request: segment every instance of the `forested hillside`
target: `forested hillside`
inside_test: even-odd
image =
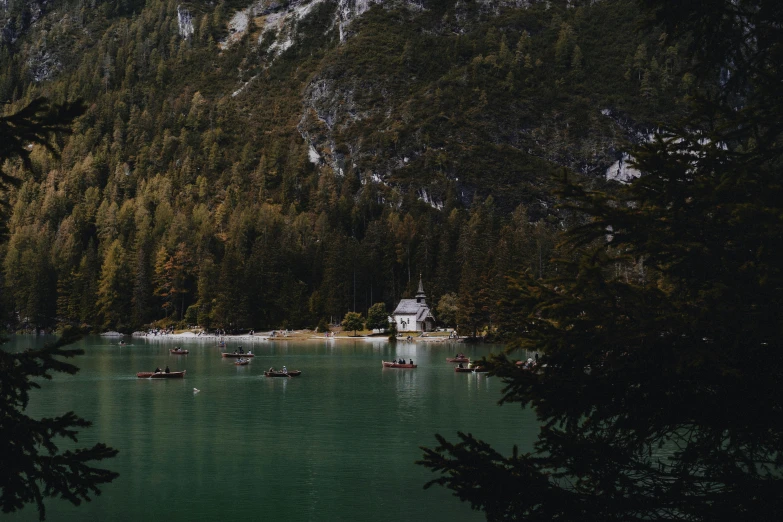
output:
[[[10,161],[2,168],[21,182],[4,188],[1,308],[4,325],[50,326],[63,322],[127,331],[160,320],[227,328],[303,327],[342,317],[349,309],[364,313],[373,302],[392,303],[414,291],[421,273],[431,305],[450,293],[458,304],[457,320],[465,332],[503,321],[495,305],[510,273],[527,270],[546,277],[560,231],[572,217],[554,207],[558,176],[580,177],[585,184],[612,189],[605,175],[626,144],[646,139],[649,129],[676,116],[693,83],[678,49],[660,31],[640,30],[640,14],[633,0],[527,2],[480,0],[372,1],[368,0],[190,1],[8,0],[0,3],[0,98],[8,115],[41,95],[58,102],[83,100],[88,108],[58,145],[59,157],[38,146],[31,150],[32,170]]]

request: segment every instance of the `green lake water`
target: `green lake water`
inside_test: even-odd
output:
[[[231,352],[240,344],[257,355],[249,366],[236,367],[231,359],[223,359],[215,342],[126,338],[126,347],[113,338],[89,337],[78,343],[87,353],[74,361],[82,370],[74,376],[58,375],[34,394],[28,412],[35,417],[56,415],[72,410],[95,424],[80,433],[80,447],[102,442],[120,450],[118,457],[100,464],[120,473],[119,479],[103,487],[103,494],[78,508],[60,500],[47,500],[48,521],[117,520],[260,520],[273,517],[283,521],[350,520],[396,521],[403,520],[452,521],[483,520],[483,516],[438,486],[425,491],[422,484],[436,476],[414,462],[423,456],[419,446],[435,446],[434,432],[456,441],[457,430],[471,433],[508,454],[516,443],[522,451],[530,450],[539,428],[532,412],[515,405],[497,406],[503,384],[495,376],[456,373],[445,359],[460,351],[474,358],[502,350],[501,346],[436,343],[401,343],[394,347],[385,342],[336,341],[228,343]],[[185,379],[137,379],[135,373],[168,365],[172,371],[187,370]],[[304,372],[297,378],[265,378],[263,369],[284,366]],[[419,365],[417,369],[382,369],[381,361],[403,356]],[[3,349],[16,350],[43,342],[43,338],[16,336]],[[29,504],[21,513],[2,517],[10,521],[37,520],[35,508]],[[168,354],[176,344],[191,351],[187,356]]]

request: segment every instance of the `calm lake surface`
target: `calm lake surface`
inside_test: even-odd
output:
[[[522,451],[530,450],[539,428],[532,412],[515,405],[497,406],[503,384],[496,377],[455,373],[445,359],[460,351],[474,358],[502,350],[502,346],[435,343],[399,343],[358,341],[260,342],[228,342],[228,352],[241,345],[257,354],[249,366],[239,367],[222,357],[214,340],[149,340],[126,337],[127,346],[120,346],[116,338],[86,337],[79,345],[87,353],[74,361],[82,370],[74,376],[58,375],[33,394],[28,414],[50,417],[71,410],[95,424],[80,434],[80,447],[103,442],[121,451],[116,458],[99,464],[121,473],[119,478],[103,488],[103,495],[77,508],[57,499],[46,501],[49,521],[116,520],[258,520],[270,517],[284,521],[347,520],[397,521],[401,520],[458,521],[484,520],[482,516],[438,486],[423,491],[423,484],[436,476],[413,462],[423,456],[419,446],[435,447],[434,432],[456,441],[456,431],[470,432],[508,454],[516,443]],[[135,373],[168,365],[172,371],[187,370],[185,379],[136,379]],[[284,366],[304,372],[297,378],[265,378],[264,369]],[[16,351],[48,339],[16,335],[3,349]],[[420,366],[416,369],[382,369],[381,361],[403,356]],[[38,520],[33,504],[20,513],[2,518],[13,521]],[[168,354],[176,344],[191,351],[187,356]]]

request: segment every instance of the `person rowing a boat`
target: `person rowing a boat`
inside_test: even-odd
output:
[[[154,372],[155,373],[160,373],[161,371],[162,370],[158,367],[157,366]]]
[[[168,365],[167,365],[164,371],[165,371],[166,374],[170,373],[170,369]]]

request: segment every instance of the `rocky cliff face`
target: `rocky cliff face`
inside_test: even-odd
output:
[[[0,0],[0,25],[3,29],[0,33],[0,43],[7,45],[15,42],[25,31],[39,20],[44,15],[51,0]]]
[[[318,5],[326,3],[333,12],[334,26],[338,32],[340,41],[344,41],[349,34],[349,28],[351,21],[362,15],[373,5],[378,5],[388,9],[403,8],[414,10],[424,9],[421,3],[409,0],[293,0],[286,2],[275,0],[257,0],[246,7],[235,11],[228,24],[229,35],[224,43],[228,46],[242,38],[253,22],[260,30],[259,44],[265,35],[271,34],[273,42],[270,47],[279,53],[289,48],[296,37],[297,22],[308,16]]]
[[[179,34],[182,38],[188,39],[193,35],[194,31],[192,15],[188,9],[178,5],[177,8],[177,18]]]
[[[302,99],[303,109],[297,127],[308,146],[310,160],[320,168],[326,168],[340,175],[352,169],[368,173],[371,179],[388,183],[422,166],[425,157],[449,153],[448,146],[433,147],[424,143],[423,120],[442,117],[432,113],[427,106],[417,113],[414,108],[422,103],[421,97],[432,98],[440,83],[455,72],[444,70],[444,76],[426,85],[414,73],[406,78],[388,78],[385,83],[371,82],[357,73],[346,75],[345,70],[351,65],[321,67],[304,88]],[[485,145],[500,146],[510,150],[516,161],[535,163],[541,159],[586,175],[614,180],[626,181],[639,174],[628,166],[628,157],[621,149],[629,143],[641,143],[639,126],[627,112],[606,109],[599,106],[579,107],[580,133],[573,129],[574,117],[556,107],[524,117],[514,106],[504,107],[502,99],[483,99],[479,95],[477,102],[487,104],[487,112],[497,116],[490,126],[467,136],[458,137],[465,129],[442,129],[448,136],[468,145],[480,133]],[[456,34],[470,34],[486,19],[491,27],[492,19],[516,10],[528,9],[536,2],[482,0],[473,5],[460,1],[435,24],[426,29],[433,34],[436,47]],[[434,177],[420,176],[418,189],[422,200],[439,206],[447,185],[454,185],[466,204],[482,189],[475,185],[484,173],[460,176],[461,166],[453,164]],[[361,29],[349,30],[349,22],[365,14],[372,5],[368,2],[339,2],[337,10],[340,43],[343,50],[354,47],[353,37],[362,38]],[[428,5],[414,2],[390,3],[406,10],[411,24],[428,16]],[[367,138],[371,132],[395,136],[379,147]],[[474,58],[490,60],[496,73],[502,44],[496,54]],[[517,74],[529,74],[523,67],[510,67],[505,79]],[[460,81],[469,84],[470,67],[459,69]],[[568,70],[562,79],[555,79],[556,88],[570,81]],[[525,60],[517,48],[514,64],[518,66]],[[566,2],[567,10],[579,7],[578,2]],[[536,69],[542,65],[534,62],[528,69]],[[549,88],[541,81],[539,88]],[[476,111],[474,106],[463,111]],[[554,74],[564,75],[555,68]]]
[[[182,41],[205,40],[204,26],[217,35],[215,67],[234,61],[240,78],[232,71],[214,86],[217,97],[234,98],[238,104],[275,103],[269,91],[276,70],[289,69],[301,77],[299,110],[289,116],[290,128],[302,138],[309,161],[317,171],[358,178],[361,182],[415,190],[421,200],[436,207],[455,196],[468,206],[474,196],[496,192],[512,206],[527,198],[528,203],[546,200],[550,174],[560,166],[598,179],[625,180],[639,174],[628,168],[623,144],[638,142],[647,117],[666,113],[664,88],[673,93],[674,80],[661,77],[674,71],[673,61],[655,60],[663,52],[641,43],[623,41],[633,24],[632,9],[625,2],[500,0],[258,0],[223,4],[220,16],[212,12],[215,4],[194,1],[178,3],[172,27]],[[44,84],[62,71],[79,68],[77,53],[46,36],[62,27],[81,28],[85,14],[66,2],[1,0],[3,21],[2,44],[18,56],[30,81]],[[116,59],[105,52],[104,83],[109,84]],[[94,38],[85,25],[79,38]],[[662,83],[657,92],[648,85],[654,80]],[[166,49],[156,49],[157,54],[167,57]],[[618,16],[626,26],[616,26]]]

